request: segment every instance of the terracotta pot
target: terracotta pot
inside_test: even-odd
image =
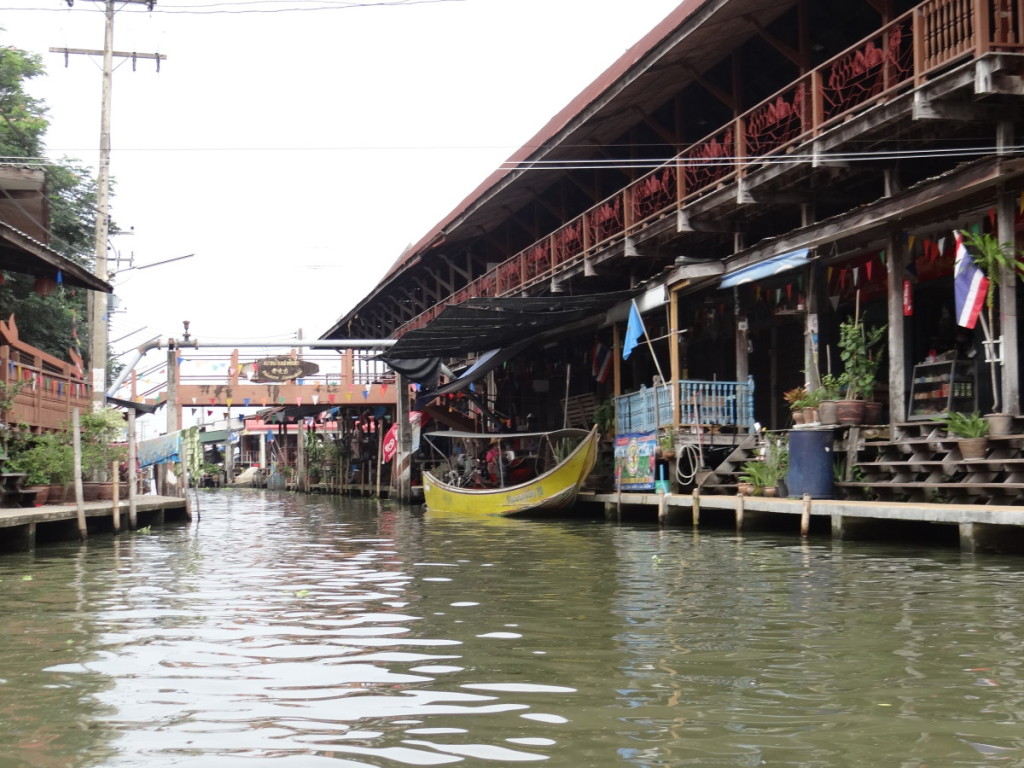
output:
[[[49,485],[32,485],[24,489],[28,491],[35,491],[36,493],[34,502],[35,506],[43,505],[47,503],[49,491]]]
[[[791,410],[794,425],[795,424],[804,424],[804,415],[802,409]]]
[[[778,494],[777,488],[773,486],[769,486],[764,488],[764,497],[776,497]]]
[[[48,503],[57,505],[65,503],[68,488],[65,484],[59,483],[49,485],[49,490]]]
[[[836,411],[837,423],[841,425],[858,425],[863,423],[865,406],[865,401],[861,400],[840,400],[836,402]]]
[[[87,502],[99,500],[101,489],[100,487],[104,483],[93,482],[83,482],[83,500]]]
[[[866,401],[864,411],[864,419],[863,423],[872,425],[881,423],[883,403],[875,401]]]
[[[824,400],[819,403],[818,409],[819,423],[823,425],[834,425],[838,423],[837,418],[837,410],[836,401],[832,400]]]
[[[803,422],[806,424],[813,424],[819,422],[819,415],[817,407],[806,407],[802,409],[803,415]]]
[[[752,483],[748,482],[739,482],[737,485],[737,491],[738,495],[744,496],[748,496],[752,494],[754,487]]]
[[[1011,414],[997,413],[991,413],[984,416],[989,424],[989,436],[1005,436],[1013,433],[1014,423],[1014,419]]]
[[[987,451],[988,437],[977,437],[975,438],[963,438],[959,440],[959,446],[962,458],[966,460],[984,459]]]

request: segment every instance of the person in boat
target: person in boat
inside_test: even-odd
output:
[[[485,463],[488,479],[495,484],[499,484],[500,480],[499,469],[499,463],[502,457],[499,441],[497,438],[492,438],[485,456]]]

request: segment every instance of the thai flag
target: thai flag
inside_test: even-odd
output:
[[[600,342],[595,342],[592,353],[592,374],[598,383],[604,383],[607,379],[612,367],[612,350]]]
[[[958,325],[971,329],[975,326],[986,296],[989,282],[982,271],[974,261],[963,242],[961,232],[955,232],[956,250],[954,272],[955,306]]]

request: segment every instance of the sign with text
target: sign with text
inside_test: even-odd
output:
[[[266,358],[242,367],[243,373],[248,374],[251,381],[258,383],[284,382],[313,375],[319,371],[319,366],[312,362],[289,358]]]

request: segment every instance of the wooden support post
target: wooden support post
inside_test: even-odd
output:
[[[803,496],[803,506],[800,523],[800,533],[801,537],[805,537],[809,536],[810,528],[810,518],[812,502],[810,493],[805,493]]]
[[[112,491],[112,516],[113,528],[115,532],[120,531],[120,492],[119,469],[119,462],[114,459],[111,463]]]
[[[673,430],[680,428],[681,412],[680,391],[679,382],[682,379],[679,348],[680,341],[679,326],[679,295],[677,291],[671,291],[669,297],[669,345],[670,379],[669,384],[671,388],[672,402],[672,418]]]
[[[735,514],[735,525],[737,532],[742,531],[744,522],[745,495],[738,495],[737,500]]]
[[[397,451],[392,459],[392,471],[391,486],[395,489],[398,501],[409,504],[412,500],[412,435],[413,427],[410,419],[409,394],[409,383],[403,375],[398,374],[396,381],[396,405],[395,418],[397,426],[398,446]]]
[[[137,520],[137,486],[139,477],[137,455],[135,412],[134,409],[128,408],[128,478],[129,526],[132,531],[136,528]]]
[[[692,523],[695,527],[699,525],[700,511],[700,493],[699,488],[694,488],[691,492]]]
[[[664,493],[659,493],[658,512],[658,516],[659,524],[665,524],[666,520],[667,520],[668,508],[667,502],[668,494]]]
[[[87,528],[84,507],[84,495],[82,475],[82,461],[80,416],[78,408],[72,408],[72,416],[74,477],[78,530],[80,538],[83,542],[87,537]]]
[[[1019,339],[1017,319],[1018,310],[1017,291],[1018,276],[1011,265],[1001,271],[1001,286],[998,293],[999,331],[1003,341],[1001,347],[1003,359],[1001,370],[1002,375],[1001,386],[1002,392],[1001,411],[1017,416],[1021,415],[1019,369]],[[997,219],[997,234],[999,242],[1012,242],[1016,251],[1015,222],[1016,207],[1015,199],[1020,193],[1015,193],[1013,197],[1004,193],[999,199]]]
[[[887,295],[889,375],[888,379],[890,423],[895,424],[905,421],[907,415],[905,345],[905,319],[903,313],[903,282],[905,277],[904,264],[905,255],[902,238],[891,232],[887,239]]]

